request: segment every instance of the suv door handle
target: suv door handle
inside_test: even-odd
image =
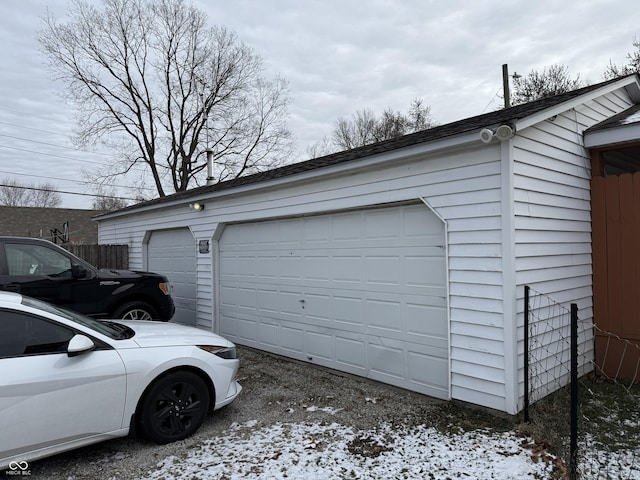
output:
[[[21,285],[13,283],[15,284],[6,284],[2,286],[2,290],[20,293],[20,286]]]

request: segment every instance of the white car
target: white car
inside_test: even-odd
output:
[[[242,392],[236,378],[239,365],[234,344],[213,333],[172,323],[141,321],[101,321],[19,294],[0,291],[0,472],[9,467],[23,467],[33,460],[96,442],[137,433],[158,443],[167,443],[185,438],[197,430],[209,412],[232,402]]]

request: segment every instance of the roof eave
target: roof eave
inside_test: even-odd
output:
[[[621,126],[588,132],[584,133],[584,143],[586,148],[602,148],[614,145],[621,145],[627,143],[637,143],[640,138],[640,123],[635,123],[629,125]]]
[[[633,75],[624,77],[615,82],[604,85],[599,88],[559,104],[513,122],[518,132],[521,130],[554,117],[566,111],[577,107],[585,103],[585,101],[599,97],[605,94],[619,89],[624,88],[631,99],[636,104],[640,103],[640,84],[638,75]]]
[[[169,199],[163,202],[140,206],[134,209],[109,212],[96,218],[99,221],[152,211],[169,207],[182,206],[188,207],[189,203],[210,201],[220,198],[238,195],[242,195],[262,190],[281,188],[286,185],[316,180],[317,178],[352,173],[358,170],[368,169],[384,163],[410,159],[419,156],[459,148],[463,148],[471,144],[481,144],[479,133],[479,129],[474,131],[448,137],[439,138],[430,142],[420,143],[358,159],[352,161],[306,171],[277,178],[221,190],[205,192],[199,195],[195,194],[186,198],[182,197],[173,201]]]

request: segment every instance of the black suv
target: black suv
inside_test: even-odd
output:
[[[0,289],[13,291],[66,307],[94,317],[168,321],[173,316],[175,309],[171,294],[171,287],[166,277],[154,273],[105,269],[98,269],[53,243],[42,239],[15,237],[0,237]]]

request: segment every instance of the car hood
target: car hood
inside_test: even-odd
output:
[[[208,331],[188,326],[173,323],[149,321],[136,321],[114,320],[116,322],[127,326],[134,330],[136,334],[130,339],[141,347],[177,346],[188,345],[212,345],[224,347],[232,347],[234,344],[220,336]]]
[[[112,280],[121,279],[135,279],[143,277],[149,277],[156,278],[160,280],[167,280],[161,275],[156,273],[143,271],[122,270],[110,269],[98,269],[98,275],[100,279]]]

